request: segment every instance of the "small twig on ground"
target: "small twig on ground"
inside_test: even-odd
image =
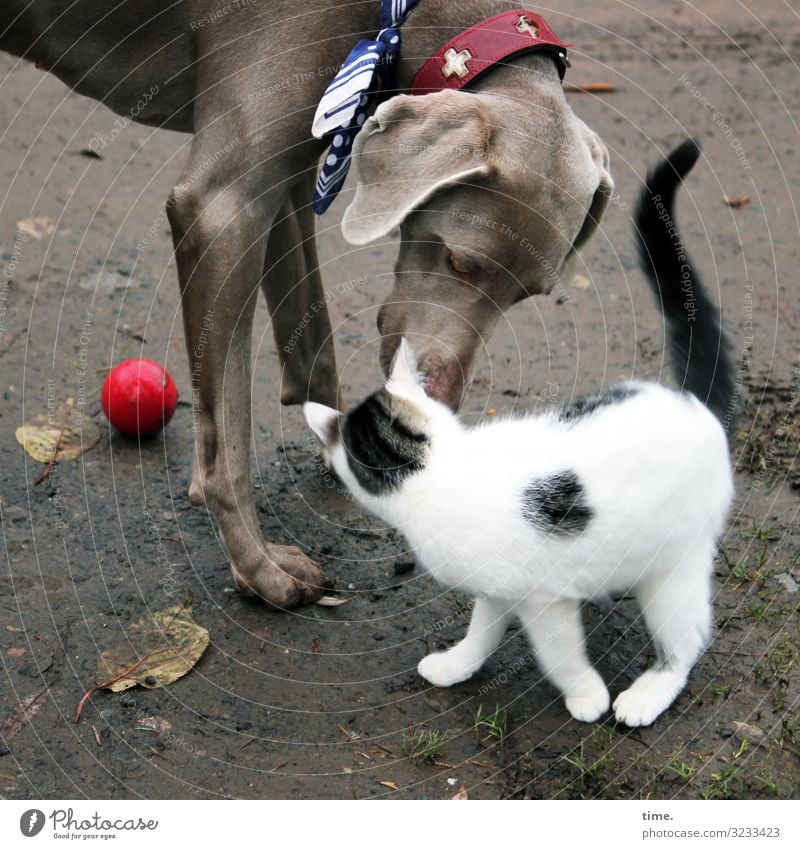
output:
[[[61,443],[66,425],[66,423],[62,423],[60,430],[52,451],[50,459],[43,469],[38,477],[33,481],[33,485],[36,486],[49,477],[50,474],[53,467],[57,461],[57,454],[60,449]]]
[[[75,713],[74,723],[79,724],[82,712],[86,703],[97,690],[108,688],[115,683],[129,675],[145,662],[157,653],[168,649],[168,647],[161,648],[162,639],[158,645],[149,651],[131,666],[123,672],[112,678],[97,684],[86,691],[79,703]]]

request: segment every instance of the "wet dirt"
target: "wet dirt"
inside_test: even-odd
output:
[[[107,367],[125,357],[146,356],[166,363],[181,388],[189,382],[164,200],[187,155],[189,138],[128,123],[112,135],[117,117],[28,64],[0,56],[5,121],[0,136],[0,251],[4,273],[0,349],[0,464],[3,561],[0,570],[0,794],[7,798],[372,798],[449,798],[463,784],[471,798],[796,798],[800,776],[797,478],[798,296],[798,140],[800,20],[787,3],[697,4],[574,2],[549,15],[557,32],[575,43],[571,81],[611,83],[612,94],[569,94],[575,110],[609,144],[617,187],[608,215],[563,292],[515,306],[484,351],[462,413],[467,420],[560,402],[619,379],[662,375],[661,323],[634,262],[629,215],[642,176],[662,151],[692,133],[705,149],[678,208],[684,236],[724,313],[742,369],[743,418],[734,441],[738,500],[717,561],[716,635],[677,702],[651,728],[628,730],[607,719],[591,725],[575,722],[540,674],[522,635],[511,628],[501,649],[472,680],[446,691],[429,688],[414,670],[422,655],[458,641],[467,624],[469,599],[440,589],[414,565],[399,536],[366,518],[326,480],[298,409],[278,403],[278,364],[266,309],[259,305],[254,350],[254,483],[263,530],[272,542],[297,544],[322,563],[350,604],[278,614],[236,593],[211,515],[187,503],[193,443],[188,393],[164,435],[139,445],[111,432],[99,412],[99,389]],[[378,384],[375,314],[390,285],[393,250],[370,246],[353,251],[338,234],[341,202],[321,221],[319,240],[345,397],[353,400]],[[94,679],[99,653],[127,641],[126,628],[144,615],[190,597],[196,620],[211,632],[211,645],[194,670],[166,688],[95,694],[76,726],[74,708]],[[76,462],[57,464],[46,481],[32,485],[41,470],[13,439],[17,426],[69,398],[81,398],[102,429],[101,443]],[[613,694],[624,688],[653,658],[633,601],[622,598],[585,606],[589,650]],[[20,231],[17,221],[46,215],[38,237]],[[109,140],[93,158],[83,153],[98,133]],[[723,204],[723,194],[751,198],[737,210]],[[410,758],[412,742],[429,757]]]

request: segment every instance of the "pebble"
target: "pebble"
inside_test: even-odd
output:
[[[412,560],[403,560],[394,562],[394,576],[401,576],[415,569],[415,562]]]
[[[798,585],[794,578],[788,573],[783,573],[775,575],[775,579],[785,590],[791,594],[797,593],[798,589]]]

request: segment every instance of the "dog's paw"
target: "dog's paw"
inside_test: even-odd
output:
[[[251,562],[232,566],[234,578],[242,593],[259,596],[269,605],[285,610],[316,601],[333,584],[322,570],[299,549],[293,546],[282,546],[267,544],[266,549],[262,556]]]
[[[569,712],[574,719],[585,722],[595,722],[608,711],[610,704],[610,696],[605,686],[601,685],[592,694],[565,698],[565,704]]]
[[[647,726],[652,724],[672,703],[680,690],[683,682],[672,673],[649,670],[636,679],[630,688],[618,695],[613,706],[616,720],[631,727]]]
[[[428,655],[419,662],[417,669],[419,674],[434,686],[441,687],[448,687],[466,680],[471,677],[475,670],[470,668],[466,668],[453,657],[450,652],[442,652]]]

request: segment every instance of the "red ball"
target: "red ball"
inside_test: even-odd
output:
[[[143,358],[126,360],[114,367],[107,377],[102,387],[101,398],[102,409],[110,422],[119,432],[128,437],[149,437],[158,433],[173,417],[176,407],[178,394],[175,382],[163,366],[152,360]]]

